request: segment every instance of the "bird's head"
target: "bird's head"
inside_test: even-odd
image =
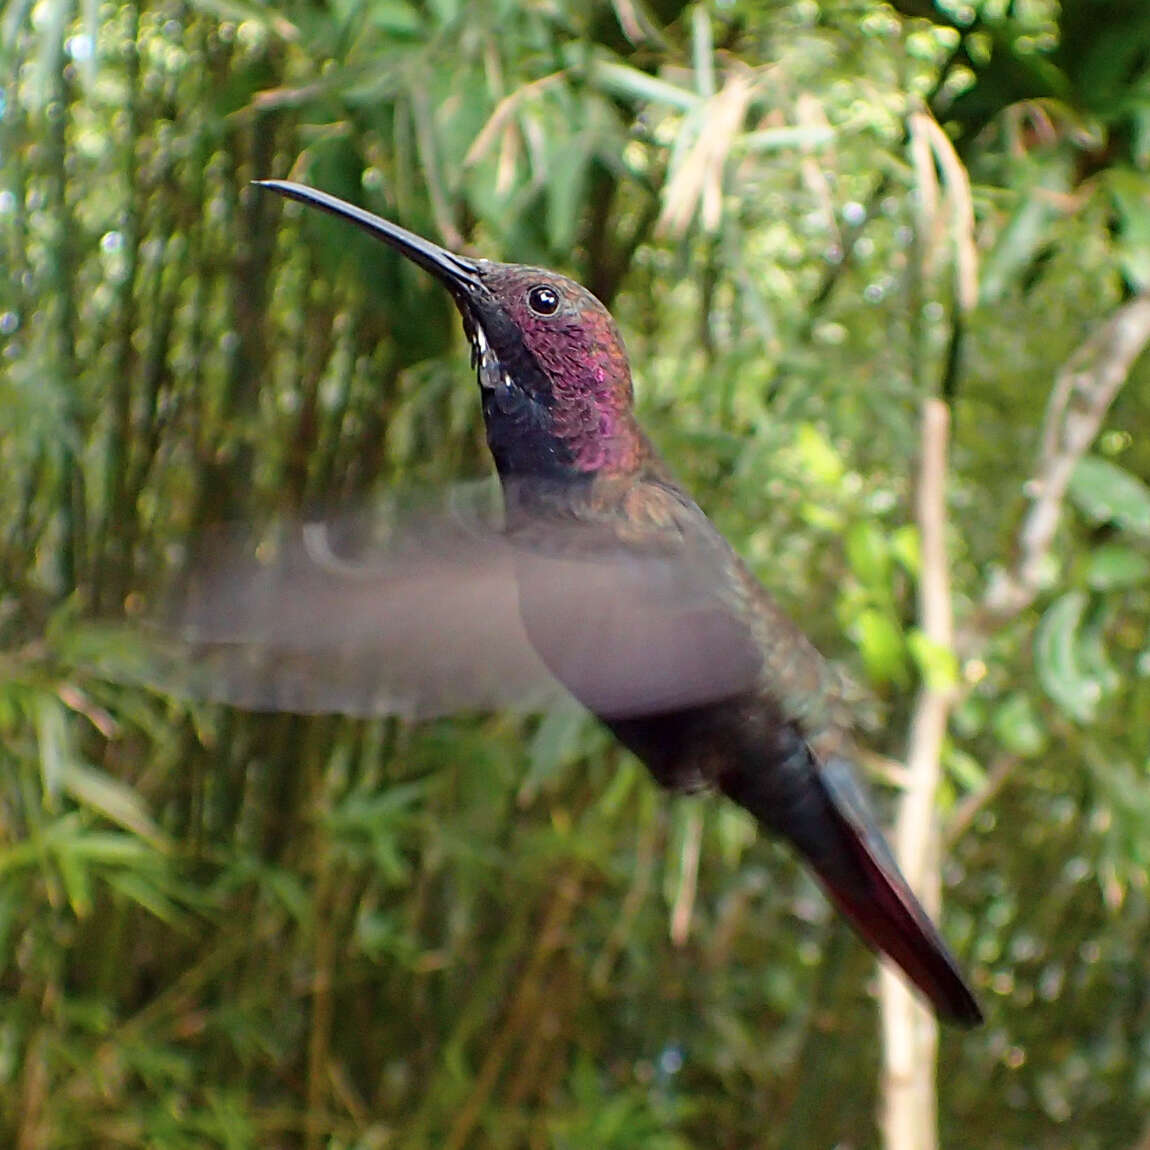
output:
[[[462,316],[480,386],[489,445],[502,477],[568,480],[600,474],[624,474],[640,465],[645,443],[634,421],[632,385],[626,351],[615,322],[603,304],[584,287],[554,271],[461,256],[377,216],[320,191],[285,181],[260,181],[261,186],[354,223],[429,272],[449,290]]]

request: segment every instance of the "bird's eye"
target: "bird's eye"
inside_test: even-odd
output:
[[[550,316],[555,314],[559,307],[559,295],[555,289],[547,285],[536,285],[529,290],[527,297],[527,301],[530,308],[535,314],[542,316]]]

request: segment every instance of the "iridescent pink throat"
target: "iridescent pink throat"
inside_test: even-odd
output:
[[[579,472],[617,474],[633,470],[641,458],[644,440],[633,415],[633,392],[627,356],[612,317],[600,307],[584,310],[574,318],[545,323],[526,321],[525,341],[552,385],[552,434],[567,445]]]

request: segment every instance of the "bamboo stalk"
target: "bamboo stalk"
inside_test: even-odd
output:
[[[137,321],[135,302],[142,232],[139,179],[136,151],[141,131],[140,88],[139,9],[135,3],[129,3],[125,76],[127,95],[125,103],[125,131],[127,138],[123,176],[125,184],[124,208],[119,229],[126,270],[117,287],[117,317],[110,383],[112,391],[104,452],[103,501],[100,511],[103,542],[102,562],[94,573],[93,599],[98,611],[110,610],[126,593],[129,558],[124,528],[135,518],[135,507],[128,498],[127,463],[131,448],[131,411],[135,355],[133,342]]]
[[[503,1026],[492,1042],[470,1093],[459,1112],[443,1145],[443,1150],[463,1150],[479,1121],[514,1043],[537,1011],[542,992],[544,972],[553,954],[563,943],[565,929],[578,903],[583,884],[577,873],[569,872],[558,877],[533,951]]]
[[[880,972],[880,1002],[883,1034],[882,1131],[885,1150],[937,1150],[937,1107],[934,1082],[939,1031],[933,1013],[914,996],[903,979],[884,962]],[[905,785],[900,800],[894,835],[895,854],[908,881],[931,913],[938,914],[940,886],[940,846],[935,804],[941,773],[940,758],[955,687],[925,684],[919,693],[912,718]],[[942,650],[952,649],[953,625],[945,536],[946,526],[945,488],[950,411],[943,401],[930,397],[924,403],[916,516],[921,542],[920,625],[927,638]]]
[[[77,388],[76,337],[77,313],[75,295],[76,286],[74,251],[75,223],[67,196],[68,127],[73,93],[62,34],[53,48],[51,114],[47,116],[46,147],[48,158],[47,211],[53,222],[50,292],[55,302],[52,338],[52,365],[64,393],[68,398],[64,432],[58,445],[60,465],[56,498],[56,514],[61,527],[57,566],[62,598],[70,594],[77,585],[83,561],[85,525],[83,476],[76,456],[76,446],[82,439]]]

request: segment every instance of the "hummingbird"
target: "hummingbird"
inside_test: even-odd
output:
[[[299,183],[263,179],[258,186],[349,222],[402,254],[445,287],[460,312],[479,386],[486,437],[500,483],[502,511],[498,525],[462,512],[415,517],[372,552],[351,544],[356,525],[348,519],[309,523],[257,563],[239,559],[229,545],[202,565],[182,621],[204,652],[213,696],[254,709],[375,713],[396,709],[431,715],[469,705],[494,705],[556,680],[673,792],[715,790],[748,811],[765,831],[788,842],[813,871],[826,894],[866,944],[891,958],[943,1019],[967,1027],[982,1022],[982,1011],[945,942],[897,867],[857,778],[850,709],[842,679],[776,603],[664,463],[636,419],[628,354],[612,314],[587,289],[555,271],[458,255],[364,209]]]

